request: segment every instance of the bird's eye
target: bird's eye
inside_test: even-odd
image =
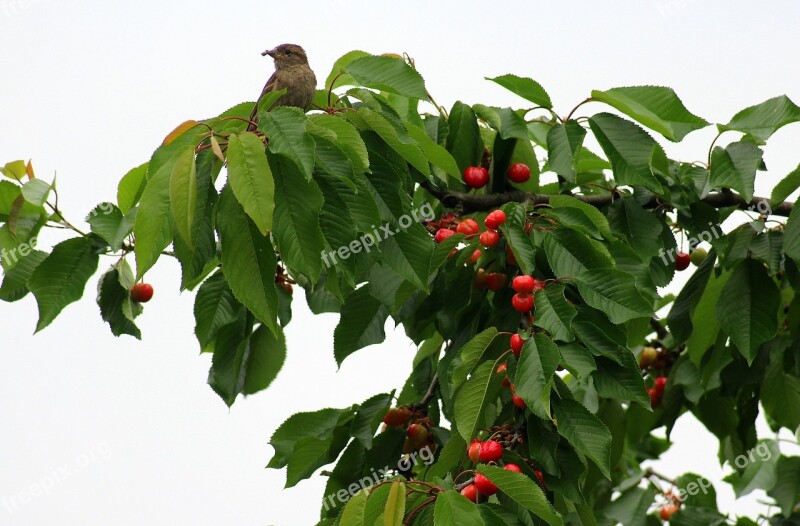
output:
[[[292,51],[287,49],[286,51],[285,49],[285,54],[288,56],[292,55]]]

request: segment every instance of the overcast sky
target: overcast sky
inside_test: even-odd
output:
[[[321,83],[337,57],[352,49],[411,53],[437,101],[448,107],[456,100],[521,106],[525,103],[483,78],[508,73],[533,77],[544,85],[562,115],[594,89],[641,84],[670,85],[692,111],[712,122],[726,122],[737,110],[783,93],[800,103],[797,55],[800,2],[785,0],[759,4],[748,1],[673,0],[581,2],[366,2],[164,1],[112,2],[106,1],[0,0],[0,163],[32,158],[38,176],[49,180],[57,172],[61,208],[77,224],[99,202],[115,199],[118,178],[145,160],[173,127],[186,119],[212,117],[239,102],[255,98],[273,67],[259,52],[284,42],[303,44]],[[388,342],[352,355],[337,373],[332,353],[332,335],[338,316],[311,316],[300,293],[287,334],[290,355],[283,371],[269,391],[239,402],[230,411],[205,383],[210,357],[199,357],[192,319],[193,293],[178,294],[179,270],[175,261],[163,261],[147,275],[157,292],[139,320],[144,340],[115,339],[100,318],[94,301],[96,278],[89,282],[84,300],[69,307],[45,332],[32,337],[37,315],[34,298],[0,306],[0,401],[0,524],[19,525],[303,525],[316,523],[325,479],[317,476],[283,493],[284,472],[262,469],[272,454],[267,440],[278,425],[294,412],[346,406],[403,385],[415,350],[401,332],[387,325]],[[718,478],[717,441],[689,417],[683,417],[674,434],[677,443],[658,467],[673,476],[689,469]],[[800,162],[800,125],[781,130],[770,142],[765,155],[770,172],[756,188],[762,194]],[[667,150],[685,160],[703,159],[713,134],[711,129],[692,134],[685,145]],[[725,486],[720,498],[724,510],[757,511],[754,495],[734,505]],[[49,232],[40,239],[45,246],[59,240]],[[601,110],[590,104],[585,113]]]

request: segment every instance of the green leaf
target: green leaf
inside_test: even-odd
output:
[[[654,256],[664,254],[664,246],[661,240],[662,225],[655,215],[647,211],[633,199],[619,199],[608,208],[608,218],[616,233],[624,235],[627,241],[641,258],[650,258]]]
[[[239,318],[242,308],[241,304],[237,301],[226,280],[224,275],[221,271],[216,273],[204,282],[199,289],[195,299],[194,307],[195,325],[195,333],[203,351],[212,350],[207,347],[215,341],[217,332],[226,325],[233,323]]]
[[[347,155],[351,162],[356,173],[363,173],[369,169],[369,159],[367,150],[362,138],[355,127],[343,118],[325,114],[314,114],[307,117],[306,131],[316,136],[323,136],[337,144]]]
[[[321,256],[326,246],[319,219],[323,204],[322,192],[314,180],[307,181],[291,162],[283,156],[270,156],[269,160],[275,183],[275,203],[273,236],[282,259],[292,270],[305,274],[313,283],[318,280],[322,272],[323,261]]]
[[[216,215],[222,251],[222,266],[225,277],[236,299],[249,309],[260,321],[276,332],[277,326],[278,298],[274,280],[277,261],[274,250],[269,238],[262,236],[258,229],[235,198],[230,188],[225,188],[220,196]]]
[[[576,163],[587,131],[577,121],[569,121],[565,124],[558,124],[552,127],[547,135],[548,161],[552,170],[569,182],[575,182],[577,177],[576,170]]]
[[[142,307],[131,300],[130,289],[134,283],[133,273],[126,261],[122,261],[113,267],[101,277],[98,283],[98,289],[97,302],[100,309],[102,319],[108,323],[114,336],[119,336],[123,334],[127,334],[141,340],[141,333],[133,319],[142,311]]]
[[[457,492],[453,490],[449,490],[437,495],[434,513],[434,524],[437,526],[484,526],[484,522],[478,509],[473,503]]]
[[[617,524],[623,524],[626,526],[647,526],[647,513],[656,498],[656,492],[655,488],[649,486],[645,488],[636,487],[624,492],[614,501],[609,504],[606,510],[607,515]]]
[[[253,220],[263,235],[272,230],[275,201],[275,188],[272,172],[266,158],[262,139],[253,133],[246,132],[239,135],[230,135],[227,153],[228,173],[228,179],[231,189],[249,217]]]
[[[597,370],[593,375],[594,385],[599,395],[604,397],[622,401],[637,401],[644,409],[651,411],[651,401],[643,380],[639,365],[631,352],[622,353],[622,365],[616,361],[600,356],[595,359]]]
[[[360,107],[357,114],[350,115],[351,119],[359,117],[364,121],[365,125],[377,133],[384,142],[427,178],[430,178],[431,174],[430,168],[428,160],[417,143],[412,140],[406,133],[405,130],[401,130],[392,125],[383,115],[365,107]]]
[[[434,247],[434,243],[427,234],[418,230],[399,230],[392,236],[385,239],[380,246],[383,259],[391,268],[419,290],[428,291],[428,279]]]
[[[459,101],[453,105],[448,118],[448,125],[449,131],[446,146],[455,159],[461,173],[468,167],[477,165],[481,160],[483,153],[483,144],[476,116],[471,107]]]
[[[515,373],[515,391],[526,403],[529,408],[534,411],[538,408],[542,408],[545,416],[550,417],[550,394],[552,383],[552,378],[555,373],[560,360],[558,348],[548,337],[540,333],[527,339],[523,347]]]
[[[286,358],[286,343],[283,331],[279,326],[274,334],[265,326],[261,326],[253,332],[249,340],[249,355],[246,364],[246,374],[242,392],[246,395],[254,394],[267,388],[274,380],[282,368]]]
[[[126,214],[138,203],[146,186],[148,169],[149,163],[145,163],[131,170],[119,181],[117,192],[117,203],[122,212]]]
[[[507,74],[496,77],[487,79],[507,89],[517,95],[541,107],[551,109],[552,105],[551,99],[545,90],[539,83],[532,79],[518,76],[511,74]]]
[[[729,144],[726,148],[716,147],[712,153],[709,184],[713,187],[722,187],[734,189],[741,194],[748,202],[753,199],[756,173],[762,163],[763,151],[750,141],[742,141]]]
[[[762,381],[761,396],[761,401],[771,422],[795,431],[800,425],[800,378],[784,371],[782,353],[772,352],[771,360]]]
[[[761,344],[773,338],[778,331],[778,310],[780,306],[780,292],[762,263],[747,258],[739,263],[722,291],[716,311],[721,326],[748,362],[752,363]]]
[[[273,110],[264,114],[260,119],[259,126],[269,139],[269,151],[275,154],[280,154],[285,156],[293,162],[308,181],[311,181],[315,160],[315,143],[310,134],[306,132],[306,116],[302,109],[292,107],[278,107]],[[254,173],[253,177],[257,176],[259,169],[263,174],[263,167],[260,160],[256,161],[255,148],[255,142],[252,138],[248,139],[249,146],[244,154],[249,162],[259,162],[258,166],[254,168]],[[242,134],[241,139],[246,134]]]
[[[364,526],[364,519],[365,509],[369,495],[368,491],[359,491],[357,494],[350,498],[343,510],[338,523],[343,526]]]
[[[498,132],[503,139],[510,139],[514,138],[524,140],[530,140],[528,129],[524,119],[521,115],[510,108],[501,108],[488,106],[480,104],[475,104],[473,108],[476,114]]]
[[[330,438],[339,423],[340,419],[347,414],[345,410],[328,408],[313,412],[296,413],[288,419],[275,431],[270,440],[270,444],[276,452],[267,467],[275,469],[279,469],[286,466],[297,442],[302,438],[309,437]]]
[[[680,344],[688,340],[693,335],[693,328],[692,317],[704,294],[716,262],[716,252],[713,252],[706,258],[695,273],[691,276],[675,300],[672,308],[667,317],[667,322],[676,344]]]
[[[768,100],[760,104],[745,109],[735,115],[727,125],[718,125],[719,131],[730,130],[735,130],[752,135],[761,141],[765,141],[780,128],[786,125],[800,120],[800,108],[785,96],[779,96]]]
[[[407,97],[423,100],[429,100],[422,76],[402,59],[393,57],[381,56],[368,56],[354,60],[344,67],[344,71],[363,86]]]
[[[720,326],[716,315],[716,311],[720,295],[731,275],[730,271],[724,271],[718,276],[712,275],[700,300],[694,310],[691,320],[693,330],[691,336],[686,343],[690,358],[696,365],[700,365],[702,359],[706,352],[716,341]]]
[[[20,257],[14,266],[6,271],[4,277],[0,291],[0,300],[8,302],[15,302],[25,297],[29,293],[28,282],[36,267],[49,255],[45,252],[34,250],[31,251]]]
[[[756,446],[750,451],[751,456],[737,457],[737,463],[742,457],[745,461],[744,469],[736,464],[737,471],[724,479],[731,484],[738,499],[758,489],[766,491],[774,488],[777,479],[776,472],[777,463],[780,457],[780,450],[776,442],[772,440],[760,440]]]
[[[373,297],[370,292],[370,285],[364,285],[348,296],[341,310],[341,318],[334,332],[334,354],[338,365],[341,366],[344,359],[358,350],[367,346],[383,342],[385,338],[384,325],[389,313],[381,301]]]
[[[193,232],[194,216],[196,210],[198,181],[195,160],[195,149],[192,145],[179,152],[173,167],[169,188],[169,194],[173,223],[178,233],[189,248],[193,248],[194,244]]]
[[[663,193],[663,187],[661,182],[651,169],[650,162],[654,152],[658,151],[661,155],[665,155],[662,149],[650,135],[634,123],[608,113],[600,113],[589,119],[590,126],[607,157],[612,164],[615,180],[618,185],[633,186],[643,186],[657,193]]]
[[[17,160],[4,164],[6,165],[0,168],[0,173],[11,179],[18,181],[22,181],[26,174],[26,163],[22,160]]]
[[[591,374],[597,368],[594,356],[584,347],[576,343],[569,343],[571,344],[559,345],[559,350],[561,357],[561,364],[573,375],[580,380],[583,380]]]
[[[646,299],[636,287],[631,275],[625,272],[613,269],[592,269],[582,273],[575,280],[582,296],[589,305],[606,313],[611,321],[616,324],[624,323],[632,319],[653,316],[653,308],[651,302]]]
[[[137,267],[137,279],[139,279],[153,266],[172,239],[172,229],[169,194],[172,171],[172,164],[167,163],[162,165],[161,169],[150,177],[141,198],[134,225],[134,234],[136,238],[135,251]]]
[[[773,488],[768,491],[768,495],[772,497],[777,502],[785,516],[790,516],[798,503],[800,503],[800,457],[789,457],[781,456],[778,460],[776,470],[776,482]]]
[[[547,523],[552,526],[560,526],[564,524],[562,518],[550,503],[538,484],[523,474],[510,471],[494,466],[480,463],[477,467],[477,471],[485,476],[492,482],[509,498]]]
[[[559,432],[578,452],[587,456],[594,462],[606,478],[610,478],[610,450],[612,438],[611,433],[602,421],[579,402],[564,399],[557,402],[554,406],[554,410]]]
[[[428,135],[426,131],[421,128],[414,126],[409,126],[407,129],[410,136],[420,147],[430,163],[455,179],[459,179],[461,175],[457,163],[451,154],[445,148],[434,141]]]
[[[500,375],[495,374],[495,364],[491,361],[486,361],[477,368],[458,393],[455,400],[455,423],[459,432],[468,444],[479,429],[485,425],[487,407],[498,394],[500,386]]]
[[[403,482],[397,480],[392,483],[388,498],[384,510],[384,526],[402,526],[405,513],[406,499],[406,488]]]
[[[524,226],[515,222],[509,221],[501,226],[501,230],[504,235],[511,250],[520,268],[524,274],[532,274],[534,269],[535,251],[534,247],[529,236],[525,233]],[[503,208],[509,213],[508,204]]]
[[[383,418],[386,413],[391,406],[393,398],[393,394],[379,394],[370,398],[361,404],[353,420],[350,431],[350,435],[357,439],[367,449],[373,448],[373,437],[380,426]]]
[[[454,367],[450,376],[450,380],[453,392],[457,391],[475,368],[480,360],[488,350],[498,334],[497,327],[490,327],[475,336],[460,349],[458,362],[454,362]]]
[[[48,326],[66,306],[78,300],[82,297],[87,282],[97,269],[99,257],[96,244],[90,237],[79,237],[66,240],[55,246],[51,254],[40,263],[33,272],[27,286],[36,298],[39,309],[39,320],[36,329],[36,333]]]
[[[778,183],[773,189],[771,195],[770,203],[773,208],[784,202],[788,197],[800,187],[800,164],[799,166]]]
[[[600,269],[613,267],[614,262],[605,246],[570,228],[560,228],[546,234],[544,241],[544,246],[548,261],[556,276],[562,278],[577,276],[588,269]]]
[[[794,206],[787,221],[784,232],[784,244],[783,249],[785,254],[793,259],[796,263],[800,263],[800,206]]]
[[[572,331],[572,323],[577,313],[575,307],[564,298],[565,289],[563,285],[554,283],[536,292],[535,297],[536,316],[534,324],[550,333],[554,339],[569,342],[574,341],[574,335]]]
[[[673,89],[659,86],[636,86],[630,87],[613,88],[606,91],[592,91],[592,98],[610,105],[645,126],[661,134],[668,139],[675,142],[680,142],[687,134],[710,125],[707,121],[694,115],[688,111]]]
[[[111,203],[101,203],[90,212],[86,219],[91,227],[91,231],[107,242],[113,251],[121,250],[123,242],[133,229],[137,211],[133,210],[127,214],[123,216],[121,210]]]
[[[355,50],[347,53],[338,59],[334,64],[331,71],[326,80],[325,85],[325,90],[332,90],[338,87],[348,85],[356,85],[358,82],[345,72],[345,67],[354,61],[361,58],[372,56],[368,53],[363,51]]]
[[[22,186],[21,192],[25,200],[29,203],[35,206],[40,207],[44,205],[52,187],[47,183],[40,179],[34,179],[29,181]]]

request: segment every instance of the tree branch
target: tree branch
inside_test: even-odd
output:
[[[551,195],[528,193],[521,191],[514,191],[498,194],[487,194],[479,195],[460,192],[449,192],[441,191],[426,181],[421,184],[428,192],[448,208],[459,208],[465,213],[491,210],[510,202],[516,202],[531,205],[549,204]],[[760,197],[755,197],[749,202],[739,195],[729,191],[723,191],[710,194],[701,201],[715,208],[721,208],[735,206],[743,210],[751,210],[755,211],[770,210],[772,215],[788,217],[795,203],[785,202],[773,208],[768,198]],[[572,196],[577,199],[598,208],[610,205],[615,198],[611,193],[606,195]],[[652,198],[644,207],[650,209],[665,205],[656,198]]]

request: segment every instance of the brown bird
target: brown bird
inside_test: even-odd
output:
[[[257,124],[259,103],[268,92],[286,89],[285,93],[272,106],[293,106],[306,110],[310,105],[316,90],[316,78],[308,63],[307,55],[301,46],[293,44],[282,44],[271,50],[264,51],[261,55],[273,57],[276,71],[269,79],[263,89],[255,105],[250,117],[250,121]],[[256,129],[256,125],[250,124],[247,131],[252,131]]]

